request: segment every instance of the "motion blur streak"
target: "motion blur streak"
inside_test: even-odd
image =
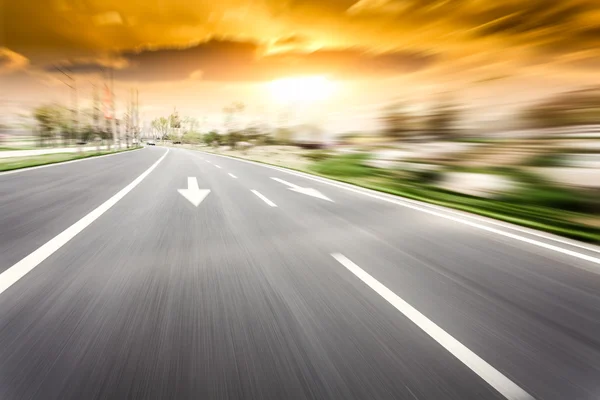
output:
[[[0,13],[0,400],[161,399],[502,399],[597,400],[600,389],[600,91],[600,0],[220,0],[153,0],[51,1],[3,2]]]

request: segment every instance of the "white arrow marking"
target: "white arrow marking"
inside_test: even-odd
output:
[[[303,194],[318,198],[332,202],[332,200],[317,190],[312,188],[304,188],[294,184],[278,178],[272,177],[272,179],[286,185],[290,187],[290,190]]]
[[[206,189],[199,189],[197,179],[194,177],[188,177],[188,189],[178,189],[178,192],[182,195],[195,206],[198,207],[201,202],[205,199],[210,192],[210,190]]]

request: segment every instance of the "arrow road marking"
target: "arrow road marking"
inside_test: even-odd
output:
[[[201,202],[205,199],[210,192],[210,190],[206,189],[199,189],[198,184],[196,177],[188,177],[188,189],[178,189],[178,192],[183,196],[195,206],[198,207]]]
[[[332,200],[317,190],[312,188],[304,188],[276,177],[270,177],[274,180],[290,187],[290,190],[303,194],[321,199],[332,202],[334,201]]]

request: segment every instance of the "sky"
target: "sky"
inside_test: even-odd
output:
[[[377,129],[377,116],[383,106],[393,101],[402,101],[417,111],[423,110],[444,94],[465,107],[465,117],[474,124],[506,119],[525,104],[559,92],[597,85],[600,73],[600,0],[217,0],[32,0],[3,2],[0,17],[0,117],[6,119],[45,102],[70,102],[70,92],[56,66],[70,69],[77,85],[80,105],[89,105],[94,84],[102,86],[103,70],[113,68],[118,112],[123,112],[130,88],[139,89],[142,119],[168,114],[176,107],[180,114],[197,117],[209,128],[218,128],[223,122],[222,108],[236,100],[246,103],[245,119],[276,124],[283,110],[291,109],[294,121],[321,125],[326,131],[339,132]],[[297,104],[275,97],[272,80],[306,77],[324,77],[331,84],[328,96]]]

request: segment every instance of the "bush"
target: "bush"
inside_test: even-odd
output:
[[[201,143],[203,139],[201,134],[197,132],[185,132],[182,138],[182,143],[187,144],[197,144]]]
[[[424,184],[432,184],[436,183],[440,181],[442,176],[441,172],[437,170],[419,170],[417,171],[413,171],[413,178],[417,181]]]
[[[305,153],[303,153],[302,156],[312,161],[316,162],[325,160],[331,157],[331,155],[329,152],[322,150],[314,150],[316,151],[312,151]]]
[[[213,131],[211,131],[203,136],[203,140],[205,144],[210,145],[217,145],[217,146],[221,144],[222,138],[217,132]]]
[[[564,165],[566,158],[565,154],[549,153],[544,154],[540,154],[535,156],[528,160],[527,165],[537,167],[559,167]]]
[[[352,154],[350,155],[336,156],[317,163],[311,167],[315,172],[326,175],[341,177],[362,177],[372,175],[374,174],[373,168],[364,165],[363,163],[367,157],[365,154]]]
[[[591,206],[584,196],[568,189],[548,186],[535,185],[533,186],[525,186],[512,196],[508,196],[506,200],[516,203],[533,205],[558,209],[577,212],[586,212]]]

